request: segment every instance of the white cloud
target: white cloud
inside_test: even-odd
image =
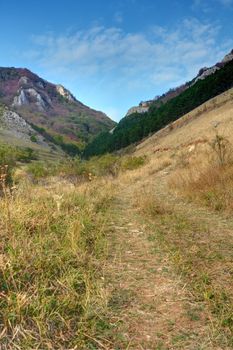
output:
[[[122,78],[121,73],[127,74],[124,79],[132,78],[136,79],[141,76],[146,76],[150,81],[150,72],[154,75],[162,72],[173,67],[175,72],[179,66],[186,71],[196,64],[207,64],[211,62],[211,57],[218,57],[222,47],[216,46],[216,37],[220,28],[217,26],[201,22],[196,19],[186,19],[178,28],[170,30],[160,27],[154,27],[149,37],[142,33],[124,33],[120,28],[114,28],[94,27],[86,31],[82,31],[78,32],[74,35],[57,36],[51,33],[47,35],[37,36],[33,36],[33,42],[36,47],[33,53],[34,58],[42,65],[52,69],[65,68],[69,71],[74,69],[79,74],[91,76],[95,74],[101,74],[107,77],[107,74],[117,72],[117,76]]]
[[[214,24],[203,22],[193,18],[185,20],[175,28],[154,27],[147,33],[127,33],[118,27],[106,28],[102,26],[97,26],[71,34],[57,35],[53,33],[32,37],[34,50],[26,53],[27,57],[33,61],[51,76],[64,76],[73,83],[84,81],[91,85],[95,85],[97,89],[108,90],[108,96],[118,93],[122,95],[132,94],[136,91],[141,93],[148,88],[156,94],[160,89],[164,90],[182,83],[192,78],[201,67],[210,65],[225,55],[227,50],[232,49],[233,44],[232,39],[219,44],[217,39],[221,28]],[[111,114],[117,115],[116,110],[111,109]],[[107,100],[106,106],[110,104]]]

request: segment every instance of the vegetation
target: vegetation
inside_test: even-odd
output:
[[[31,123],[31,126],[44,137],[47,141],[51,142],[56,145],[60,146],[62,150],[71,156],[75,156],[80,154],[80,149],[77,143],[65,142],[63,136],[59,135],[53,135],[48,132],[45,128],[41,127],[38,126]]]
[[[156,103],[152,104],[148,112],[143,114],[133,114],[122,119],[112,134],[106,132],[101,134],[90,143],[86,148],[84,152],[84,156],[88,157],[114,151],[125,147],[131,144],[139,141],[145,137],[159,130],[171,122],[176,120],[208,100],[214,97],[232,87],[233,75],[233,60],[212,75],[203,80],[200,80],[181,94],[158,107]]]
[[[27,69],[9,68],[0,67],[0,101],[12,109],[11,102],[18,93],[18,83],[21,77],[27,77],[30,82],[22,88],[32,87],[41,97],[45,104],[45,109],[39,110],[33,99],[29,98],[29,104],[15,108],[26,121],[40,127],[44,127],[51,137],[57,134],[63,135],[64,139],[60,146],[71,155],[79,153],[76,146],[87,142],[93,137],[103,131],[111,130],[116,124],[103,113],[92,109],[86,106],[80,102],[75,100],[71,101],[59,93],[55,84],[50,83],[46,81]]]
[[[36,143],[37,141],[37,139],[35,135],[31,135],[30,139],[31,141]]]
[[[84,160],[77,156],[53,162],[38,160],[34,151],[0,144],[0,218],[1,238],[0,261],[0,340],[2,349],[78,349],[82,350],[113,349],[231,349],[233,345],[233,297],[232,284],[233,262],[232,255],[233,167],[232,148],[230,140],[218,131],[212,139],[205,131],[216,118],[207,113],[206,124],[185,126],[182,134],[178,128],[161,140],[162,147],[154,149],[154,142],[148,142],[129,156],[106,153]],[[221,80],[217,72],[209,81],[209,92],[204,82],[199,82],[184,93],[158,108],[152,107],[143,120],[150,131],[181,113],[221,88],[212,84],[223,82],[222,90],[229,84],[227,73],[232,74],[232,64],[221,70]],[[136,141],[140,131],[142,116],[135,115],[125,119],[131,139]],[[218,108],[221,113],[222,130],[231,123],[231,115]],[[63,138],[49,134],[44,128],[39,131],[58,144],[64,142]],[[115,134],[105,134],[110,143]],[[148,157],[138,155],[145,151],[144,145],[148,151]],[[225,108],[232,105],[229,98]],[[195,136],[192,140],[188,127]],[[122,132],[119,141],[125,139]],[[133,124],[135,133],[130,133]]]
[[[37,160],[37,155],[35,151],[34,151],[30,148],[23,148],[15,147],[3,144],[0,144],[0,167],[1,169],[0,174],[5,177],[6,184],[12,184],[12,177],[13,171],[16,166],[17,162],[27,163],[33,160]]]
[[[103,260],[106,253],[105,226],[108,215],[106,209],[112,196],[111,186],[104,189],[100,187],[74,189],[69,186],[59,185],[52,189],[47,190],[42,187],[30,187],[20,187],[17,192],[11,194],[7,192],[4,198],[0,201],[2,246],[0,257],[0,265],[1,269],[0,278],[1,292],[0,307],[1,345],[7,349],[62,348],[94,349],[95,341],[91,339],[101,321],[101,310],[104,306],[104,301],[100,298]]]
[[[115,155],[107,154],[99,157],[94,157],[89,160],[82,160],[78,157],[60,161],[54,162],[46,162],[44,161],[34,162],[28,165],[27,169],[27,173],[32,176],[36,180],[47,177],[58,176],[71,179],[76,182],[82,182],[88,180],[90,181],[97,177],[110,176],[116,177],[118,174],[127,170],[132,170],[136,169],[140,167],[146,163],[146,158],[133,156],[129,157],[127,156],[122,158]]]
[[[233,164],[230,140],[217,133],[214,138],[198,156],[198,163],[187,162],[181,166],[174,159],[178,154],[173,155],[172,162],[178,169],[170,169],[171,174],[168,175],[170,186],[169,191],[163,183],[161,174],[155,177],[156,173],[161,170],[160,165],[162,160],[154,159],[156,166],[144,168],[143,176],[147,178],[147,173],[153,175],[152,182],[147,181],[146,187],[142,185],[134,197],[134,204],[140,215],[140,219],[149,232],[148,239],[154,247],[155,254],[166,255],[176,272],[184,282],[189,292],[188,301],[193,295],[199,306],[199,311],[192,315],[193,320],[200,320],[203,316],[201,310],[206,308],[210,313],[205,322],[212,322],[211,337],[213,342],[209,347],[214,349],[217,345],[222,348],[231,348],[233,344],[233,304],[232,281],[231,275],[233,270],[232,249],[232,210],[233,194],[232,190],[233,184]],[[226,214],[230,214],[228,220]]]
[[[4,191],[0,201],[2,236],[2,249],[0,255],[0,281],[1,289],[0,310],[1,344],[8,349],[51,348],[103,349],[114,348],[138,348],[138,343],[146,348],[217,348],[232,347],[232,305],[231,274],[232,265],[230,240],[222,230],[216,231],[220,218],[213,218],[213,223],[208,225],[203,211],[191,210],[182,198],[169,193],[158,173],[170,166],[173,159],[154,158],[156,165],[143,157],[107,154],[84,161],[79,158],[70,159],[66,161],[49,163],[36,161],[18,170],[16,187]],[[225,175],[230,159],[221,166],[213,139],[209,147],[219,167]],[[228,145],[224,138],[219,136],[221,145]],[[217,179],[214,186],[220,186]],[[157,328],[154,332],[155,317]]]
[[[25,349],[38,347],[43,348],[72,348],[76,346],[80,349],[97,349],[99,342],[95,340],[95,334],[101,332],[102,327],[111,327],[103,320],[106,301],[101,296],[101,283],[103,262],[106,257],[106,243],[105,232],[109,214],[108,210],[114,194],[114,187],[106,177],[115,176],[118,172],[139,167],[144,164],[145,159],[140,157],[121,158],[113,155],[106,155],[102,157],[96,157],[88,161],[82,161],[78,158],[56,163],[48,163],[40,161],[32,162],[22,170],[18,170],[16,187],[9,191],[6,186],[4,173],[0,180],[4,189],[3,196],[0,201],[2,236],[2,248],[0,256],[0,275],[1,295],[0,304],[1,344],[10,349],[16,348]],[[15,165],[15,156],[10,146],[2,159],[3,164],[9,163],[12,155],[12,165]],[[68,179],[74,178],[81,180],[82,184],[76,187]],[[33,180],[45,180],[48,185],[44,188],[44,182],[35,184]],[[33,177],[25,176],[26,172]],[[56,176],[55,182],[51,179]],[[4,172],[8,167],[3,167]]]
[[[195,167],[189,167],[171,180],[171,185],[177,188],[182,193],[189,198],[197,202],[205,205],[216,211],[223,211],[232,212],[233,206],[233,194],[232,190],[233,180],[233,169],[232,146],[229,140],[221,135],[217,134],[210,143],[210,145],[212,152],[208,151],[211,155],[210,160],[205,166],[197,168]]]

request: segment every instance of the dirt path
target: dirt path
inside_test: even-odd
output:
[[[203,302],[197,301],[188,291],[184,282],[174,270],[167,253],[154,241],[152,233],[142,218],[138,216],[136,211],[132,204],[132,199],[137,188],[132,187],[128,190],[121,188],[112,212],[111,232],[109,238],[111,240],[109,261],[107,265],[105,278],[110,299],[108,305],[110,311],[111,309],[110,323],[115,325],[112,336],[114,340],[111,349],[154,350],[177,349],[190,349],[194,350],[205,349],[222,349],[213,346],[211,339],[211,328],[210,315]]]

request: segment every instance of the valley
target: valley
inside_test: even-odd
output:
[[[48,82],[27,69],[17,68],[0,68],[0,282],[0,349],[7,350],[49,349],[102,350],[227,350],[233,349],[233,223],[232,219],[233,201],[233,55],[232,51],[215,65],[202,69],[191,81],[175,88],[154,99],[140,103],[139,107],[132,107],[124,118],[117,124],[103,113],[90,108],[81,103],[65,87]]]

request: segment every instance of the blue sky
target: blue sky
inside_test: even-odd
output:
[[[80,101],[92,107],[103,111],[116,120],[122,118],[130,107],[137,104],[142,100],[150,99],[192,78],[201,67],[212,65],[233,48],[233,0],[84,0],[0,0],[0,66],[26,67],[51,82],[64,84]]]

